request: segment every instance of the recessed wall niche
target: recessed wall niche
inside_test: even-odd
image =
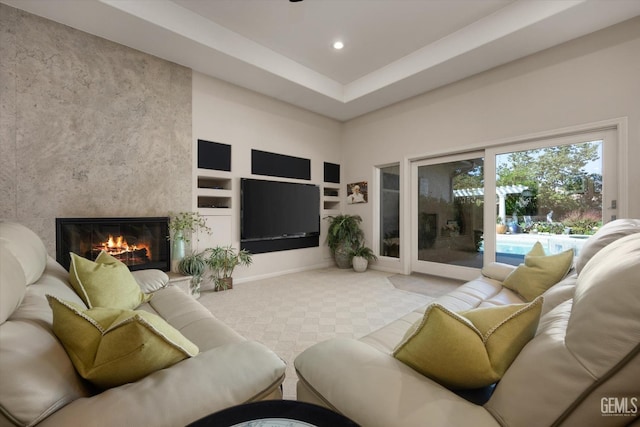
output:
[[[324,162],[324,182],[331,183],[340,183],[340,166],[341,165],[327,162]]]
[[[311,161],[308,159],[273,153],[252,149],[251,154],[251,160],[252,174],[276,177],[309,180],[311,179]]]
[[[199,139],[198,140],[198,168],[223,171],[231,171],[231,145]]]

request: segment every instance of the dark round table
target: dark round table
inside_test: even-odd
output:
[[[323,407],[304,402],[288,400],[271,400],[254,402],[228,408],[205,417],[192,423],[188,427],[272,427],[355,427],[359,425],[346,417]]]

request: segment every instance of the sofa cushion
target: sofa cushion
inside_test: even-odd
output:
[[[575,290],[573,310],[567,328],[566,345],[578,360],[591,372],[598,376],[604,375],[612,364],[623,358],[640,342],[640,232],[617,240],[595,254],[579,274]],[[597,312],[597,322],[593,316]]]
[[[0,222],[0,237],[5,241],[7,249],[13,254],[20,264],[23,270],[28,285],[37,281],[44,271],[47,261],[47,252],[43,242],[34,232],[21,224],[8,222]]]
[[[408,332],[392,355],[419,372],[452,389],[478,388],[492,384],[499,380],[523,347],[535,334],[542,304],[542,297],[528,304],[519,304],[475,309],[457,314],[436,303],[432,304],[427,310],[422,320],[418,322]]]
[[[506,426],[529,425],[534,418],[537,425],[563,425],[572,426],[593,425],[596,419],[599,426],[616,426],[628,424],[633,418],[622,416],[604,416],[600,400],[605,397],[617,397],[617,402],[622,403],[624,398],[638,396],[638,383],[636,379],[640,377],[640,310],[640,233],[635,233],[610,244],[595,254],[577,277],[573,298],[561,303],[540,319],[538,334],[523,350],[500,382],[490,400],[485,407]]]
[[[27,287],[21,303],[4,323],[0,325],[0,413],[0,426],[5,416],[19,426],[34,425],[69,403],[77,399],[91,394],[86,382],[77,373],[64,348],[52,331],[52,311],[43,293],[49,293],[83,304],[80,299],[66,282],[69,272],[50,258],[48,267],[38,281]],[[0,268],[0,272],[4,273],[4,263]],[[0,301],[5,296],[0,292]]]
[[[63,344],[78,373],[84,378],[102,388],[107,388],[138,380],[155,371],[172,365],[186,358],[198,354],[198,348],[162,319],[157,316],[147,312],[98,307],[86,310],[82,307],[51,296],[47,296],[53,312],[53,331]]]
[[[604,225],[592,236],[584,243],[576,260],[576,272],[579,274],[588,262],[596,253],[609,244],[625,236],[636,233],[640,233],[640,220],[636,219],[619,219],[611,222]]]
[[[4,240],[0,239],[0,309],[0,324],[4,323],[20,304],[24,296],[26,288],[26,278],[19,262],[9,250]]]
[[[228,325],[217,318],[205,307],[177,286],[171,285],[155,292],[153,299],[142,305],[137,309],[151,312],[159,316],[176,329],[188,339],[198,346],[201,352],[230,344],[244,341],[245,338]]]
[[[296,358],[294,363],[299,379],[297,393],[297,399],[333,408],[362,426],[373,427],[400,427],[451,426],[496,427],[500,425],[482,406],[474,404],[458,396],[392,357],[360,341],[346,338],[333,338],[309,347]]]
[[[546,255],[540,242],[536,242],[530,252],[525,255],[525,262],[519,266],[504,279],[503,286],[516,291],[528,301],[532,301],[565,277],[571,267],[573,259],[573,250],[571,249],[558,254]]]
[[[131,272],[141,291],[146,294],[155,292],[167,286],[169,279],[168,275],[163,271],[156,269],[145,269]]]
[[[75,290],[89,308],[100,307],[105,307],[127,309],[134,309],[151,297],[151,295],[145,295],[126,265],[102,250],[94,262],[72,253],[69,274],[69,281]]]

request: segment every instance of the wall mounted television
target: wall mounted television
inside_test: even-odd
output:
[[[241,178],[241,248],[246,249],[255,254],[260,253],[303,248],[319,246],[320,224],[320,189],[318,185],[245,178]]]

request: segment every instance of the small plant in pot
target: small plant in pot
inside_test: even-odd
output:
[[[213,291],[232,289],[233,285],[232,275],[235,267],[239,265],[248,266],[252,264],[252,255],[245,249],[238,251],[231,246],[220,246],[208,249],[209,254],[205,261],[207,266],[211,272],[211,278],[213,282]]]
[[[351,251],[352,260],[353,268],[356,272],[363,272],[367,270],[369,262],[377,260],[377,257],[371,248],[367,247],[363,244],[356,248]]]
[[[193,253],[186,256],[178,263],[178,270],[182,275],[192,276],[190,283],[190,293],[196,299],[200,297],[200,289],[203,275],[206,269],[206,264],[201,253]]]
[[[502,218],[503,217],[498,216],[496,220],[496,233],[499,234],[505,234],[507,230],[507,226],[504,222]]]
[[[211,228],[207,226],[205,218],[196,212],[181,212],[174,214],[170,214],[169,229],[170,235],[167,237],[172,241],[171,256],[171,270],[175,272],[179,272],[179,261],[185,257],[185,246],[189,244],[194,233],[197,233],[200,229],[211,235]]]
[[[342,214],[340,215],[324,217],[329,221],[329,227],[327,237],[327,243],[339,268],[349,268],[352,264],[352,259],[351,252],[356,248],[361,246],[364,236],[363,232],[360,228],[360,224],[363,219],[358,215],[350,215]]]

